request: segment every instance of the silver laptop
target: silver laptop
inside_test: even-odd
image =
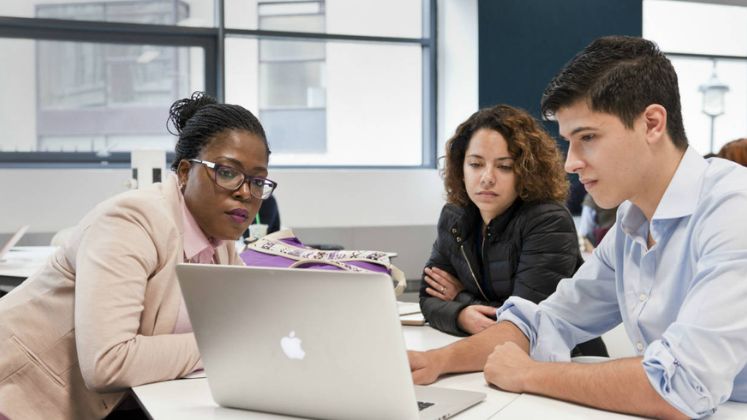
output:
[[[10,239],[3,244],[0,248],[0,263],[4,260],[5,255],[18,243],[30,226],[26,225],[18,229]]]
[[[429,419],[446,418],[482,401],[485,393],[413,385],[391,279],[383,274],[191,264],[178,264],[177,273],[205,368],[213,398],[221,406],[306,417],[346,419]]]

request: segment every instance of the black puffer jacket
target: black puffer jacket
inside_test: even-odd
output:
[[[459,312],[469,305],[480,304],[498,307],[510,296],[517,296],[539,303],[555,291],[560,280],[572,276],[583,261],[580,254],[577,235],[572,217],[566,208],[555,202],[528,203],[518,200],[502,214],[491,221],[486,230],[481,247],[477,247],[478,230],[482,225],[479,210],[473,205],[463,208],[450,204],[444,206],[438,224],[438,235],[426,267],[436,266],[450,273],[462,282],[464,290],[458,294],[454,301],[444,301],[426,294],[425,290],[428,285],[423,280],[420,291],[420,306],[425,317],[432,326],[442,331],[457,335],[467,335],[458,327],[457,320]],[[583,350],[583,354],[607,355],[603,345],[598,338],[593,348]],[[475,254],[478,249],[482,250],[482,262],[487,265],[484,270]],[[484,272],[490,276],[485,282],[480,282]],[[489,291],[481,290],[480,283],[490,287]]]

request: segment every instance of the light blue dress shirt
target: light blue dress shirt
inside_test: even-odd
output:
[[[517,325],[529,339],[532,359],[546,361],[568,361],[570,350],[577,344],[598,336],[622,323],[638,354],[643,357],[643,367],[654,389],[667,401],[688,416],[696,418],[714,413],[718,405],[729,399],[747,403],[747,231],[747,168],[721,159],[705,160],[689,147],[649,223],[641,210],[630,202],[624,202],[618,210],[616,223],[589,259],[572,278],[561,281],[556,292],[539,305],[513,296],[497,311],[498,321],[507,320]],[[649,249],[646,240],[650,229],[656,244]]]

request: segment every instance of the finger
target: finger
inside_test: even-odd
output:
[[[458,280],[448,272],[433,266],[429,274],[438,281],[443,284],[452,284],[456,285],[459,284]]]
[[[434,280],[438,282],[444,282],[449,281],[442,275],[443,271],[439,269],[435,268],[433,268],[427,272],[427,275],[431,277]]]
[[[407,351],[408,359],[409,364],[412,371],[422,368],[424,364],[423,356],[418,352],[412,351]]]
[[[426,274],[427,275],[434,279],[438,279],[442,277],[443,270],[441,270],[436,267],[429,267],[424,270]]]
[[[455,276],[448,272],[440,269],[438,269],[437,274],[438,274],[440,278],[451,283],[456,284],[460,283]]]
[[[442,285],[432,278],[428,276],[427,275],[424,279],[428,285],[429,285],[435,289],[440,290],[441,286]]]
[[[426,282],[434,289],[438,291],[442,294],[446,292],[447,288],[446,288],[444,283],[439,282],[435,280],[426,278]]]
[[[434,297],[441,299],[443,296],[443,294],[436,290],[432,288],[428,287],[427,289],[426,287],[426,293]]]
[[[475,310],[479,312],[480,314],[491,317],[495,317],[496,315],[497,308],[491,306],[479,305],[474,305]]]
[[[426,385],[434,381],[429,380],[427,373],[424,369],[420,369],[418,370],[412,371],[412,376],[414,384],[419,385]]]
[[[495,321],[493,319],[489,318],[484,318],[480,321],[480,325],[482,329],[486,329],[490,327],[495,324]]]

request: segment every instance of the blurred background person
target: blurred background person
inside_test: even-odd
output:
[[[747,138],[740,138],[726,143],[720,150],[717,155],[718,157],[733,161],[742,165],[743,166],[747,166]]]

